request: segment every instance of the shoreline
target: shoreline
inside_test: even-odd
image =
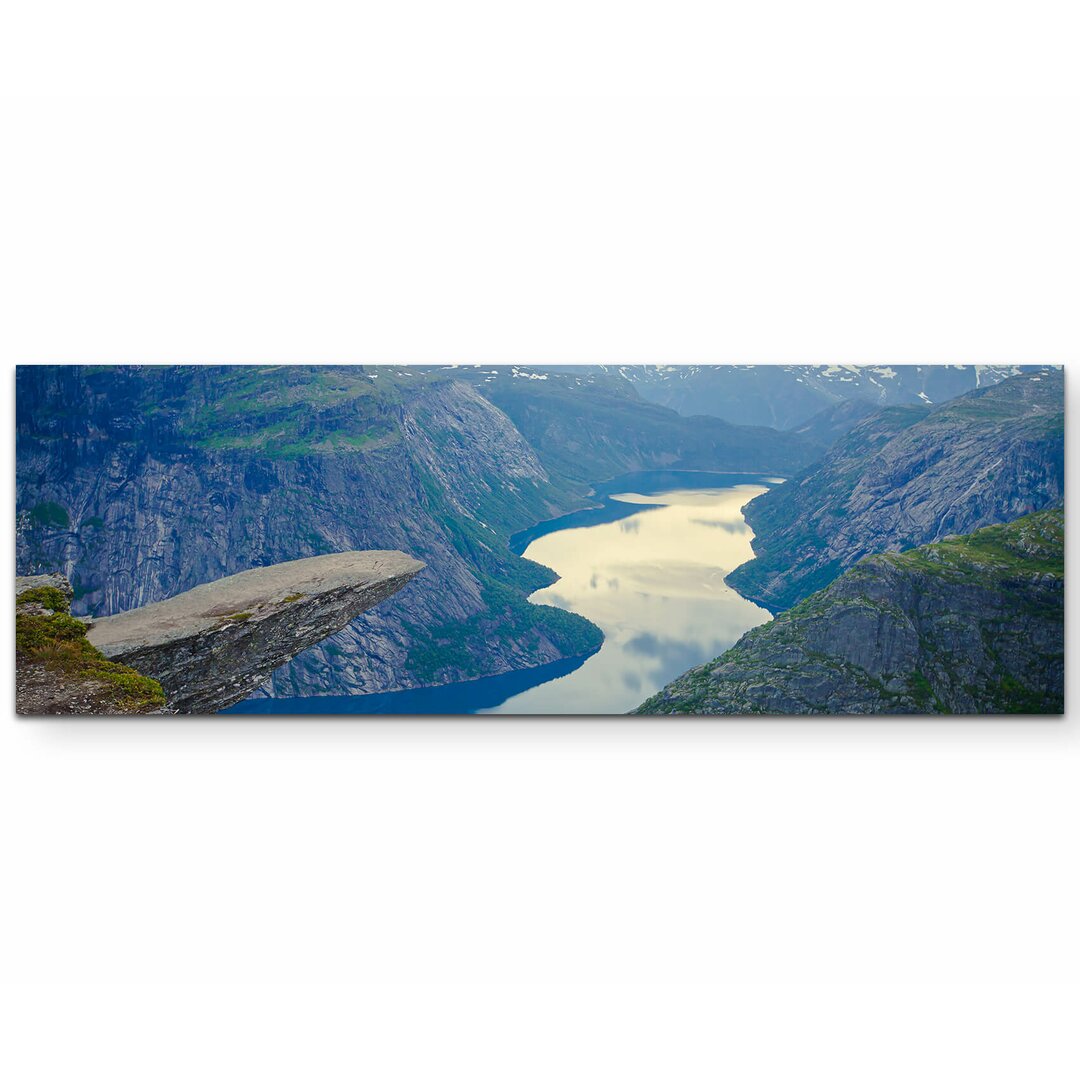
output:
[[[603,636],[598,646],[541,664],[434,684],[352,694],[248,699],[226,715],[302,715],[313,711],[327,714],[404,716],[420,714],[431,716],[475,715],[480,709],[446,712],[424,707],[420,701],[427,696],[453,697],[453,687],[470,688],[487,685],[499,688],[489,680],[522,684],[506,688],[511,691],[497,703],[479,706],[482,710],[496,708],[525,691],[571,673],[602,650],[609,640],[605,629],[577,611]],[[602,496],[602,501],[547,519],[511,535],[507,542],[512,554],[523,559],[530,543],[550,533],[612,522],[641,513],[662,509],[664,504],[625,503],[611,498],[614,494],[661,494],[667,491],[684,491],[706,486],[731,487],[750,482],[771,488],[781,481],[774,475],[697,470],[649,470],[638,473],[630,473],[593,484],[593,492]],[[533,600],[534,595],[562,579],[555,569],[536,559],[529,559],[554,575],[553,580],[527,593],[528,602],[538,607],[558,607]],[[418,710],[378,709],[377,705],[406,704],[413,699]],[[607,509],[615,511],[610,518],[595,519]],[[619,490],[596,492],[597,487],[612,485]],[[271,702],[291,703],[278,711]],[[567,519],[593,518],[576,524]],[[734,589],[740,599],[755,603]],[[366,701],[369,707],[357,709],[356,705]],[[716,485],[716,478],[723,478],[728,483]],[[256,707],[259,702],[268,703],[262,708]],[[323,709],[313,705],[321,701]]]

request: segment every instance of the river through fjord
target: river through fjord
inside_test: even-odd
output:
[[[775,482],[776,478],[696,473],[641,473],[596,486],[602,505],[544,523],[512,539],[514,550],[557,571],[560,580],[530,596],[533,603],[554,605],[583,615],[602,628],[606,640],[596,653],[522,672],[431,688],[355,696],[248,700],[227,711],[234,713],[438,714],[619,714],[629,711],[681,673],[722,653],[749,629],[770,619],[768,612],[740,596],[723,582],[726,574],[752,557],[751,533],[740,508]]]

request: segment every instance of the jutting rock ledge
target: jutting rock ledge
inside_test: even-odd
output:
[[[94,621],[88,634],[89,641],[111,660],[118,661],[160,681],[171,710],[188,713],[212,713],[244,699],[263,682],[271,671],[302,651],[341,630],[364,611],[394,594],[422,569],[424,564],[398,551],[355,551],[302,559],[249,570],[205,584],[167,600]]]
[[[166,712],[213,713],[248,697],[277,666],[342,629],[363,612],[394,594],[424,568],[423,563],[399,551],[353,551],[284,562],[227,576],[159,602],[91,622],[86,640],[107,658],[158,681],[166,697]]]

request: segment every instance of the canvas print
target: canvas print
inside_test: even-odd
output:
[[[1064,372],[1054,366],[634,365],[528,367],[495,365],[149,366],[20,366],[16,374],[16,706],[26,715],[205,714],[766,716],[1061,713],[1064,695]]]

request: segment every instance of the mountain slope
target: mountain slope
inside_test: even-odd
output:
[[[19,511],[17,557],[21,572],[60,569],[75,585],[74,611],[102,616],[156,601],[228,574],[281,561],[353,549],[395,549],[411,553],[429,566],[397,596],[273,675],[277,694],[377,691],[496,674],[588,652],[603,640],[592,623],[564,611],[528,604],[527,593],[553,580],[550,571],[508,552],[509,533],[567,508],[573,500],[551,484],[532,450],[503,414],[465,383],[435,376],[370,374],[356,368],[20,368],[18,371],[17,495]]]
[[[589,367],[499,367],[455,370],[455,377],[469,380],[514,422],[550,474],[570,482],[595,481],[636,471],[673,468],[793,474],[821,456],[824,446],[816,439],[803,434],[779,433],[766,427],[741,426],[715,417],[683,417],[670,408],[642,400],[633,385],[614,370],[594,365]]]
[[[750,631],[722,656],[681,676],[639,707],[638,713],[746,714],[879,713],[1059,713],[1063,711],[1064,655],[1064,513],[1056,508],[900,554],[882,554],[865,558],[832,584],[766,624]]]
[[[23,367],[17,373],[17,562],[21,573],[61,570],[75,586],[74,611],[102,616],[157,601],[197,585],[256,566],[353,549],[401,549],[429,567],[390,601],[273,674],[273,692],[281,696],[379,692],[500,674],[588,653],[603,640],[598,629],[577,615],[527,602],[528,593],[553,581],[552,571],[510,553],[509,535],[583,504],[591,480],[643,467],[679,463],[735,471],[796,472],[818,452],[811,440],[713,422],[703,426],[641,400],[623,378],[591,370],[543,377],[538,371],[385,367]],[[497,402],[516,414],[532,439],[524,435]]]
[[[1016,376],[987,389],[977,390],[936,408],[916,406],[886,408],[855,427],[807,472],[750,502],[744,512],[756,535],[752,545],[757,557],[732,572],[726,580],[742,594],[775,612],[787,608],[833,580],[867,553],[899,551],[955,533],[965,533],[1056,504],[1064,495],[1064,384],[1061,370],[1045,371]]]
[[[938,365],[639,365],[608,369],[619,373],[646,400],[671,407],[685,416],[710,415],[740,424],[763,425],[783,430],[796,428],[821,410],[843,401],[862,400],[877,406],[927,404],[940,404],[972,390],[992,385],[1027,369],[1013,366]]]
[[[824,447],[830,447],[844,435],[870,416],[878,412],[883,407],[865,398],[849,398],[825,408],[791,430],[795,434],[803,436]]]
[[[141,714],[161,712],[167,701],[160,683],[130,667],[110,660],[89,641],[87,624],[70,616],[71,585],[59,574],[16,578],[16,645],[15,668],[16,712],[21,715],[69,714]]]

